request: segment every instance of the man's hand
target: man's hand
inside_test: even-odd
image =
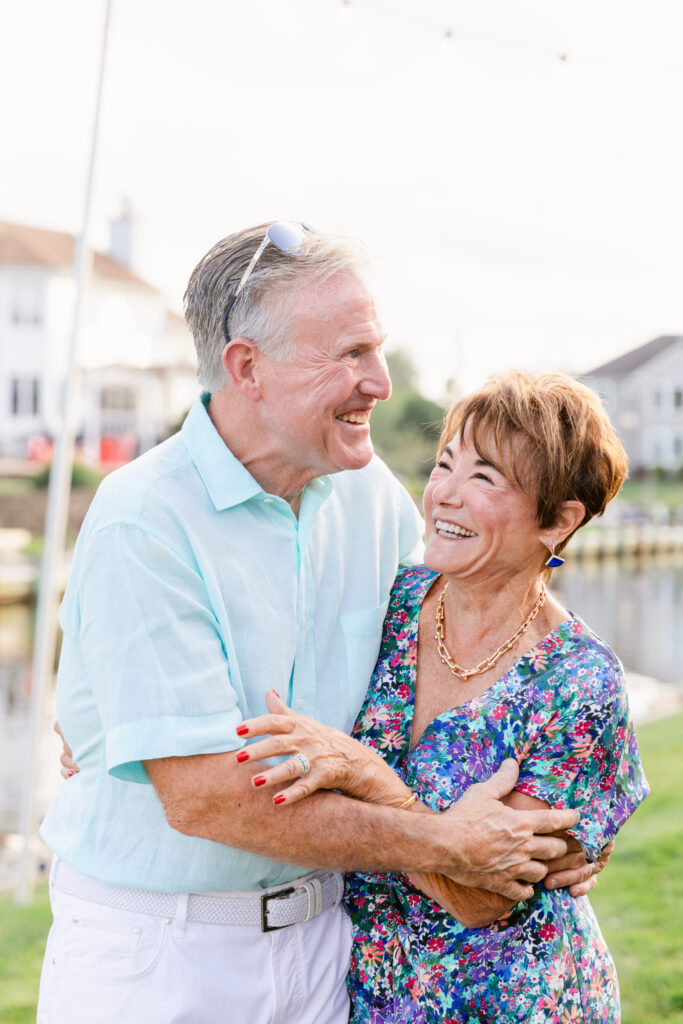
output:
[[[532,897],[533,889],[529,882],[540,882],[548,872],[546,861],[559,861],[567,855],[568,842],[554,833],[570,828],[580,819],[576,810],[543,809],[537,810],[516,810],[504,805],[501,800],[514,789],[519,773],[518,764],[509,758],[487,782],[473,785],[453,806],[439,816],[441,823],[451,829],[451,860],[457,862],[444,872],[457,883],[496,892],[516,902]]]
[[[60,761],[62,765],[61,773],[64,778],[69,778],[81,770],[73,759],[73,753],[70,747],[66,741],[59,725],[59,721],[55,721],[53,725],[53,729],[62,740],[62,753],[60,757]]]
[[[597,885],[597,876],[608,863],[614,848],[613,839],[602,851],[600,857],[595,863],[587,863],[581,845],[573,838],[567,837],[569,846],[567,854],[548,863],[548,874],[543,882],[547,889],[567,888],[572,896],[577,897],[586,895]]]

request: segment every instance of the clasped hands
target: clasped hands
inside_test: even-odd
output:
[[[497,893],[514,903],[527,898],[534,892],[530,884],[543,880],[547,889],[567,888],[573,897],[585,895],[593,888],[612,851],[613,843],[606,846],[596,864],[587,863],[579,843],[563,831],[576,823],[579,813],[569,810],[514,810],[504,804],[516,785],[518,770],[515,760],[507,760],[487,782],[473,785],[454,805],[437,815],[419,801],[399,813],[425,815],[420,825],[430,849],[440,849],[439,861],[425,867],[430,883],[436,872],[469,888]],[[298,802],[320,789],[339,790],[352,797],[376,804],[399,807],[410,795],[410,790],[390,766],[375,752],[344,733],[290,710],[272,690],[265,696],[269,714],[243,722],[239,734],[261,738],[236,753],[236,759],[247,768],[269,758],[278,757],[287,759],[251,777],[256,790],[279,787],[274,798],[279,807]],[[57,723],[54,728],[63,741],[62,774],[66,779],[80,771]],[[426,874],[420,879],[411,872],[410,878],[445,906],[440,894],[432,893]],[[301,778],[302,765],[290,755],[301,753],[311,764],[310,772]]]
[[[452,807],[437,816],[441,819],[453,818],[453,839],[460,848],[457,879],[461,884],[493,890],[516,902],[531,896],[531,884],[543,880],[547,889],[568,888],[572,896],[584,896],[596,885],[598,873],[606,866],[614,845],[610,842],[595,865],[587,862],[580,843],[564,831],[576,824],[579,814],[572,810],[514,810],[501,802],[514,788],[518,774],[517,763],[509,758],[489,781],[472,786]],[[261,737],[236,753],[236,760],[247,766],[273,758],[286,758],[251,778],[256,788],[277,788],[272,801],[281,807],[296,803],[320,789],[338,790],[349,796],[369,802],[399,807],[410,795],[410,790],[391,767],[373,750],[344,733],[290,709],[273,690],[266,695],[267,714],[244,721],[237,731],[246,738]],[[301,763],[291,755],[303,753],[311,768],[303,777]],[[410,812],[432,813],[419,802],[410,807]]]

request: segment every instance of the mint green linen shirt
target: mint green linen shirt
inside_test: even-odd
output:
[[[408,494],[376,456],[366,468],[316,479],[304,490],[298,520],[284,499],[265,493],[221,440],[199,397],[178,434],[103,481],[81,529],[59,618],[64,635],[58,675],[57,710],[59,721],[81,770],[63,785],[40,830],[45,843],[78,870],[103,882],[140,889],[173,892],[252,890],[289,881],[305,869],[198,838],[185,836],[170,828],[141,762],[147,759],[228,751],[244,745],[234,730],[242,719],[265,712],[265,692],[274,687],[297,710],[348,732],[360,707],[378,654],[382,622],[398,564],[420,559],[422,522]]]

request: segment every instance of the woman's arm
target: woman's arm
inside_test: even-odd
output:
[[[410,881],[466,927],[471,928],[482,928],[507,915],[516,904],[512,901],[483,889],[478,889],[460,885],[441,875],[419,873],[408,875]],[[514,809],[546,809],[549,805],[535,798],[514,791],[502,801]]]

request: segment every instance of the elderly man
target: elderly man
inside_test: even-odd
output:
[[[39,1021],[97,1024],[101,1022],[335,1022],[347,1021],[345,981],[351,927],[339,906],[343,869],[432,871],[520,898],[547,870],[538,860],[560,857],[567,845],[549,834],[572,825],[577,817],[572,811],[512,812],[498,800],[514,787],[516,768],[508,765],[443,814],[429,817],[322,792],[284,812],[252,784],[255,772],[236,762],[241,719],[264,712],[264,693],[275,687],[291,706],[340,728],[351,728],[374,666],[388,595],[397,567],[419,548],[422,523],[406,493],[373,454],[368,423],[373,405],[390,395],[380,323],[353,245],[297,227],[278,224],[250,229],[219,242],[196,267],[186,293],[186,317],[195,337],[202,393],[177,435],[103,482],[82,529],[61,614],[64,637],[58,680],[58,716],[81,770],[63,789],[43,824],[42,835],[57,855],[51,881],[54,918],[43,969]]]

